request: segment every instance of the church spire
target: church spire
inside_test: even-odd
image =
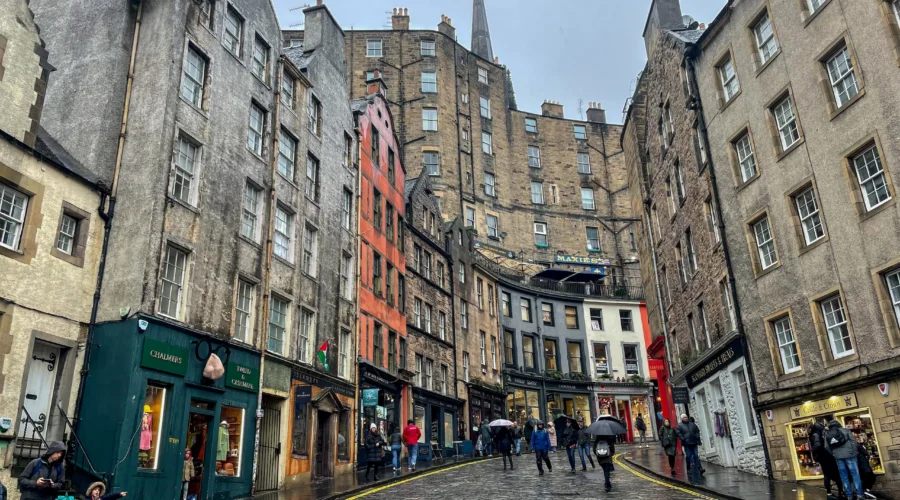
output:
[[[471,48],[472,52],[486,60],[493,62],[493,55],[488,23],[484,2],[484,0],[473,0],[473,14],[471,40]]]

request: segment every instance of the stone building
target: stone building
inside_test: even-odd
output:
[[[457,330],[453,292],[455,285],[453,260],[445,245],[445,239],[441,230],[442,216],[428,176],[421,175],[406,180],[405,193],[406,205],[405,212],[406,234],[404,250],[407,258],[406,295],[408,358],[413,361],[415,373],[411,416],[423,433],[420,442],[429,444],[429,452],[435,444],[444,453],[453,453],[459,422],[459,414],[463,401],[457,398],[457,365],[455,361]]]
[[[109,473],[121,461],[112,486],[137,495],[151,488],[156,496],[175,497],[180,489],[181,450],[192,446],[198,473],[188,486],[192,494],[232,498],[282,486],[286,471],[297,482],[351,470],[353,460],[346,436],[353,435],[355,291],[347,291],[356,259],[354,201],[357,180],[352,155],[356,145],[341,74],[329,70],[327,60],[340,60],[341,31],[321,6],[307,11],[309,25],[318,27],[295,64],[281,55],[281,32],[271,3],[258,1],[95,2],[82,6],[44,0],[31,2],[60,76],[47,89],[45,125],[73,155],[111,186],[116,223],[112,229],[95,341],[101,348],[88,367],[82,417],[92,425],[76,429],[96,469]],[[225,363],[226,375],[215,381],[203,377],[203,368],[214,353]],[[131,450],[133,431],[151,423],[150,449]],[[84,31],[81,27],[103,18],[111,31]],[[138,367],[129,377],[111,377],[124,362]],[[124,422],[111,447],[107,429]],[[254,480],[254,448],[259,436],[258,474]],[[219,441],[228,439],[227,453],[212,453]],[[351,192],[349,226],[346,211],[346,190]],[[152,360],[154,352],[179,366]],[[317,347],[325,350],[324,364],[316,354]]]
[[[900,58],[900,15],[897,1],[813,2],[755,0],[729,3],[697,42],[693,61],[717,189],[728,202],[720,205],[725,237],[731,250],[739,316],[747,336],[757,390],[755,394],[764,428],[774,475],[777,479],[818,480],[822,473],[808,455],[808,424],[834,419],[850,429],[871,454],[870,463],[878,476],[876,495],[900,499],[900,440],[896,426],[900,332],[900,290],[897,187],[900,182],[900,148],[895,139],[900,132],[897,69]]]
[[[30,460],[47,451],[43,440],[60,440],[72,430],[66,419],[74,416],[87,339],[108,228],[107,189],[94,174],[73,158],[41,126],[42,107],[52,66],[27,1],[6,2],[0,18],[0,126],[0,314],[0,417],[11,419],[11,425],[0,425],[0,482],[11,486]]]
[[[759,422],[753,409],[754,396],[743,334],[736,319],[729,276],[728,248],[718,215],[719,197],[713,185],[715,178],[705,142],[691,67],[685,57],[704,32],[696,23],[685,25],[678,0],[655,0],[651,7],[644,33],[648,62],[640,77],[621,138],[628,167],[633,210],[643,213],[639,246],[651,327],[656,335],[664,335],[671,384],[687,386],[691,392],[690,402],[679,401],[678,413],[685,410],[696,418],[704,438],[700,456],[718,464],[760,474],[767,472]],[[727,422],[728,432],[716,432]],[[667,398],[671,391],[661,387]],[[674,419],[674,412],[664,417]]]

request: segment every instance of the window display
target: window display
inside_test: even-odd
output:
[[[639,413],[647,427],[646,436],[650,438],[653,434],[653,427],[651,421],[652,415],[649,409],[646,397],[642,396],[633,396],[631,399],[631,406],[632,424],[633,426],[637,416]]]
[[[812,453],[812,449],[808,434],[809,428],[815,423],[819,423],[825,426],[833,419],[852,432],[856,438],[856,441],[865,447],[870,457],[869,461],[873,471],[877,474],[884,473],[884,469],[879,446],[875,433],[874,425],[868,407],[842,413],[821,415],[811,418],[800,420],[787,424],[793,443],[795,471],[798,479],[818,479],[822,477],[822,470],[819,464],[815,462]]]
[[[536,419],[540,419],[539,396],[539,392],[519,389],[516,389],[514,393],[508,393],[507,401],[509,420],[517,422],[520,426],[524,426],[529,417]]]
[[[444,413],[444,418],[443,422],[444,432],[443,446],[446,448],[452,448],[454,439],[453,424],[453,413],[446,411]]]
[[[415,425],[422,431],[419,438],[418,443],[425,443],[425,434],[424,430],[426,429],[425,424],[425,407],[416,405],[414,408],[414,417]]]
[[[308,456],[309,442],[307,431],[308,425],[308,403],[295,404],[292,428],[292,458],[299,458]]]
[[[219,438],[217,443],[216,470],[217,475],[240,477],[242,449],[242,432],[244,420],[244,408],[222,406],[221,419],[218,432]]]
[[[383,438],[389,437],[390,425],[396,423],[397,416],[396,397],[391,393],[379,388],[377,405],[373,406],[364,406],[363,411],[360,415],[360,429],[364,429],[368,430],[372,423],[376,424],[379,432]],[[360,446],[364,446],[365,433],[359,433]],[[366,384],[361,384],[360,389],[372,389],[377,388]]]
[[[139,432],[138,455],[138,467],[146,469],[157,469],[159,456],[159,430],[164,417],[166,388],[157,386],[148,385],[145,392],[145,397]]]

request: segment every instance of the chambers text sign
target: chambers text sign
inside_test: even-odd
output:
[[[143,347],[141,362],[142,367],[148,368],[181,376],[185,376],[187,371],[189,350],[186,348],[172,345],[145,337]]]
[[[257,369],[229,362],[226,371],[226,386],[251,392],[257,392],[259,384],[259,371]]]
[[[698,369],[689,374],[686,381],[690,387],[694,387],[714,374],[720,369],[732,362],[743,356],[743,346],[740,338],[736,338],[727,346]]]
[[[561,263],[578,265],[597,266],[607,266],[611,265],[611,259],[587,256],[555,255],[555,263]]]
[[[793,406],[790,408],[791,418],[794,419],[831,413],[857,407],[858,404],[855,393],[838,396],[833,396],[827,399],[806,402],[801,405]]]

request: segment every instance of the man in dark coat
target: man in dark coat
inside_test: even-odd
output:
[[[368,481],[369,470],[374,469],[374,481],[379,479],[377,475],[383,458],[383,447],[385,442],[379,432],[375,423],[371,423],[369,432],[365,438],[365,448],[367,456],[367,464],[365,477]]]
[[[526,443],[526,452],[530,450],[529,446],[535,429],[535,420],[531,417],[529,417],[526,422],[524,431],[524,435]]]
[[[677,426],[676,433],[678,437],[681,441],[683,450],[687,464],[687,469],[689,472],[695,463],[700,468],[702,474],[702,468],[699,460],[698,447],[702,442],[699,428],[695,423],[690,421],[687,415],[683,413],[681,423]]]
[[[571,419],[567,419],[562,441],[566,448],[572,473],[576,473],[575,466],[575,455],[577,448],[579,435],[576,422]]]
[[[819,423],[815,423],[809,428],[808,435],[811,445],[813,458],[821,467],[824,479],[824,486],[829,495],[831,492],[831,484],[833,480],[838,485],[838,492],[840,497],[844,497],[843,487],[835,459],[826,448],[823,435],[824,433],[824,426]]]
[[[500,427],[497,432],[496,441],[498,451],[503,455],[504,469],[505,471],[507,467],[506,463],[509,459],[509,466],[511,470],[514,470],[512,455],[513,439],[511,430],[506,427]]]
[[[18,485],[21,492],[20,499],[25,500],[54,500],[57,496],[57,492],[63,487],[64,477],[64,464],[63,460],[66,450],[65,445],[60,441],[55,441],[50,443],[47,450],[42,456],[31,461],[18,478]]]

